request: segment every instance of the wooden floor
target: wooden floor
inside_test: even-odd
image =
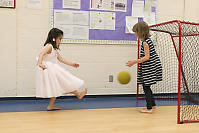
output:
[[[0,113],[0,133],[199,133],[199,123],[183,124],[176,124],[176,111],[177,113],[176,107],[172,106],[173,107],[158,107],[153,114],[142,114],[137,111],[141,108],[128,108],[106,109],[100,109],[78,110],[68,110],[52,112],[32,112]]]

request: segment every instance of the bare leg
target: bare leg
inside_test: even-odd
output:
[[[52,97],[51,99],[50,97],[50,101],[49,104],[47,108],[47,110],[59,110],[60,108],[54,106],[54,103],[56,99],[56,97]]]
[[[82,92],[75,91],[71,92],[72,94],[76,95],[78,99],[82,99],[87,93],[87,88],[84,88],[86,89]]]

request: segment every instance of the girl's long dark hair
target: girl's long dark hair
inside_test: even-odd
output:
[[[56,38],[60,36],[63,36],[63,31],[57,28],[53,28],[49,31],[48,36],[46,42],[45,41],[44,46],[47,44],[52,44],[53,48],[55,49],[59,49],[59,45],[57,48],[56,43]]]

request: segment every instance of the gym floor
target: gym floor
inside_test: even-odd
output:
[[[46,111],[45,108],[48,104],[49,99],[31,99],[25,100],[25,98],[20,100],[12,99],[0,99],[0,129],[1,133],[11,133],[15,132],[26,133],[92,133],[161,133],[185,133],[189,132],[194,133],[198,133],[199,129],[199,123],[177,124],[177,106],[176,108],[177,102],[176,100],[162,100],[160,99],[156,100],[157,107],[152,114],[143,114],[138,112],[146,104],[144,99],[136,100],[136,98],[128,96],[126,97],[108,97],[87,97],[82,100],[78,100],[74,97],[64,98],[57,99],[55,105],[61,107],[63,110],[55,111]]]

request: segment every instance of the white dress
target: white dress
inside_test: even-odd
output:
[[[56,63],[58,62],[56,50],[52,47],[52,50],[50,54],[46,54],[43,58],[42,64],[46,66],[48,68],[44,70],[37,65],[36,68],[36,97],[48,98],[61,96],[65,93],[69,93],[78,89],[84,84],[84,81],[76,77],[69,72],[64,69],[59,65]],[[50,44],[48,44],[45,46],[49,45],[53,46]]]

